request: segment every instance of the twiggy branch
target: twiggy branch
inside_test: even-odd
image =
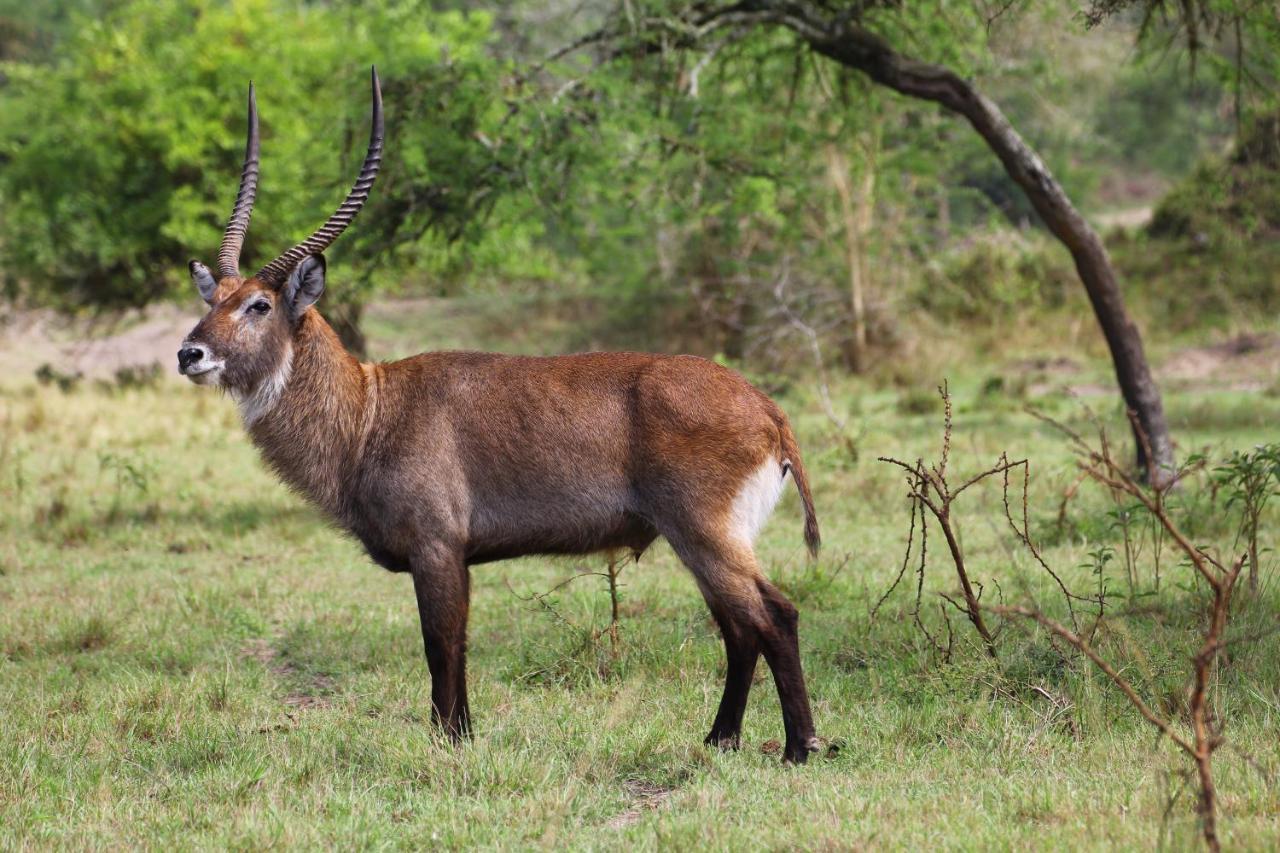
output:
[[[1072,600],[1098,602],[1100,609],[1102,605],[1100,600],[1094,598],[1081,596],[1071,592],[1062,579],[1048,564],[1038,547],[1031,538],[1030,531],[1028,500],[1030,484],[1030,464],[1027,459],[1008,464],[1006,455],[1002,454],[1001,458],[1003,465],[999,467],[1003,474],[1003,503],[1006,520],[1016,536],[1033,558],[1056,583],[1064,597],[1073,627],[1078,631],[1079,627]],[[1014,519],[1011,509],[1009,497],[1010,486],[1009,472],[1018,467],[1022,467],[1023,477],[1021,496],[1021,527]]]
[[[1190,755],[1194,755],[1194,746],[1174,729],[1171,723],[1156,713],[1137,693],[1130,683],[1109,663],[1096,652],[1088,641],[1065,626],[1034,609],[1022,606],[993,606],[988,607],[992,612],[1004,616],[1017,616],[1032,619],[1074,647],[1092,661],[1124,694],[1144,718],[1161,731],[1167,737]]]
[[[790,325],[802,333],[809,344],[818,376],[818,385],[819,397],[824,413],[843,437],[848,435],[848,422],[837,413],[830,394],[827,372],[817,333],[809,324],[805,323],[791,307],[786,298],[786,291],[790,278],[790,269],[789,258],[785,258],[782,270],[774,285],[773,291],[777,304]]]
[[[902,568],[893,583],[873,608],[873,616],[903,577],[910,557],[914,533],[918,517],[921,531],[921,548],[918,572],[917,597],[914,615],[918,625],[924,630],[919,615],[926,561],[925,557],[926,513],[934,519],[943,535],[963,594],[964,606],[943,596],[965,614],[977,631],[989,656],[996,659],[995,635],[986,623],[980,603],[981,587],[976,591],[965,564],[964,555],[953,523],[952,504],[964,491],[990,477],[1003,474],[1006,484],[1006,507],[1008,471],[1027,464],[1025,460],[1010,462],[1004,454],[995,465],[966,479],[959,487],[952,489],[947,478],[952,439],[952,405],[946,382],[938,389],[944,405],[944,422],[942,443],[938,462],[927,466],[921,459],[912,464],[890,457],[880,457],[879,461],[898,467],[905,472],[912,515]],[[1059,582],[1065,594],[1067,588]]]
[[[1138,694],[1134,687],[1082,637],[1037,610],[1021,606],[986,606],[989,611],[1004,616],[1019,616],[1033,620],[1080,651],[1111,680],[1141,715],[1177,746],[1194,762],[1200,789],[1198,808],[1206,847],[1215,852],[1220,849],[1217,827],[1217,795],[1212,770],[1212,755],[1225,741],[1212,723],[1210,707],[1210,686],[1217,657],[1228,642],[1224,636],[1230,612],[1231,595],[1248,555],[1243,554],[1213,580],[1214,594],[1209,623],[1198,652],[1193,658],[1193,683],[1188,702],[1188,710],[1192,731],[1190,738],[1178,732],[1171,721],[1157,714]]]
[[[1212,771],[1212,755],[1224,741],[1211,716],[1211,689],[1213,673],[1219,654],[1231,640],[1225,637],[1234,589],[1249,555],[1242,554],[1228,565],[1190,541],[1169,513],[1164,498],[1189,469],[1184,468],[1152,486],[1143,485],[1114,459],[1104,430],[1099,427],[1098,443],[1092,447],[1080,434],[1045,415],[1033,414],[1066,435],[1081,458],[1079,464],[1082,474],[1112,490],[1113,494],[1126,496],[1140,502],[1179,549],[1213,592],[1208,621],[1199,649],[1192,659],[1192,682],[1187,705],[1191,736],[1179,732],[1171,721],[1156,713],[1139,695],[1131,684],[1093,648],[1087,639],[1035,609],[1022,606],[987,606],[988,611],[1004,616],[1018,616],[1031,619],[1077,649],[1110,679],[1142,716],[1172,741],[1193,761],[1200,791],[1197,809],[1206,846],[1213,851],[1221,849],[1217,829],[1217,793]],[[1140,445],[1150,458],[1150,445],[1137,418],[1129,416]],[[1049,569],[1027,538],[1023,539],[1043,567]]]
[[[874,620],[883,604],[898,586],[905,575],[910,560],[919,509],[919,502],[911,501],[911,515],[906,546],[901,567],[892,584],[884,592],[870,611],[870,618]]]
[[[535,603],[554,619],[570,629],[579,630],[577,626],[557,609],[552,602],[552,597],[556,592],[578,580],[590,577],[599,577],[605,579],[610,600],[610,622],[604,630],[592,629],[590,633],[591,643],[605,634],[609,636],[611,662],[616,663],[620,653],[620,590],[622,585],[619,579],[625,560],[614,554],[609,554],[605,572],[582,570],[557,583],[545,591],[522,594],[516,591],[509,579],[503,578],[510,593],[522,601]]]
[[[1225,571],[1225,567],[1215,558],[1190,542],[1168,514],[1165,499],[1167,493],[1193,469],[1181,468],[1156,485],[1149,487],[1140,482],[1115,460],[1111,453],[1105,430],[1100,427],[1097,447],[1092,446],[1076,431],[1042,413],[1031,410],[1031,414],[1068,437],[1079,457],[1077,464],[1083,474],[1116,492],[1128,495],[1139,502],[1149,512],[1185,555],[1202,578],[1213,587],[1216,582],[1215,572]],[[1130,420],[1141,447],[1146,445],[1145,435],[1137,418],[1130,413]]]
[[[1185,467],[1149,487],[1115,461],[1106,433],[1095,417],[1098,432],[1097,443],[1090,444],[1080,433],[1038,412],[1032,414],[1064,434],[1078,457],[1082,480],[1091,480],[1143,506],[1153,519],[1154,528],[1173,541],[1213,593],[1208,622],[1191,663],[1191,686],[1187,695],[1185,727],[1148,704],[1129,680],[1093,646],[1091,633],[1081,632],[1072,601],[1097,602],[1100,626],[1102,598],[1089,598],[1072,594],[1031,537],[1028,505],[1029,461],[1010,461],[1004,453],[994,466],[969,478],[954,490],[947,481],[951,433],[951,406],[945,385],[940,389],[945,405],[943,444],[939,461],[931,467],[919,460],[912,464],[888,457],[881,459],[905,472],[912,514],[903,565],[889,592],[898,585],[909,563],[917,517],[922,531],[915,612],[918,624],[925,566],[926,511],[943,531],[963,594],[963,600],[941,593],[943,619],[947,617],[947,603],[970,618],[994,658],[995,640],[982,618],[983,612],[1007,620],[1015,617],[1034,620],[1054,639],[1075,648],[1105,675],[1143,717],[1192,761],[1199,786],[1198,812],[1205,845],[1215,852],[1220,846],[1217,829],[1217,798],[1212,769],[1212,754],[1225,742],[1211,711],[1213,676],[1216,663],[1226,645],[1244,638],[1226,638],[1233,590],[1249,555],[1245,553],[1228,565],[1190,540],[1169,513],[1165,496],[1192,469]],[[981,586],[971,583],[953,523],[952,504],[968,488],[998,473],[1003,481],[1003,510],[1011,531],[1062,591],[1071,617],[1071,627],[1048,616],[1034,606],[981,603]],[[1017,513],[1011,496],[1011,472],[1022,471],[1021,511]],[[1152,452],[1137,418],[1130,418],[1140,446],[1150,459]]]

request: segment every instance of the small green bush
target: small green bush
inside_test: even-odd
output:
[[[1026,239],[1008,231],[988,233],[973,243],[946,255],[938,262],[926,267],[916,298],[923,307],[939,317],[971,320],[998,317],[1033,310],[1060,306],[1080,287],[1066,256],[1054,246]]]

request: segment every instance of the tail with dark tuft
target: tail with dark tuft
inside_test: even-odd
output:
[[[812,496],[796,440],[788,422],[784,419],[779,425],[781,449],[784,465],[789,469],[798,489],[802,501],[805,518],[804,531],[804,539],[810,555],[816,557],[821,543],[820,533]]]

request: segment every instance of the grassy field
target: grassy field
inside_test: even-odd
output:
[[[903,583],[873,620],[869,611],[900,569],[908,516],[901,477],[875,457],[936,454],[941,411],[923,375],[917,388],[897,390],[850,384],[833,390],[852,440],[840,438],[809,388],[796,383],[779,398],[796,422],[815,487],[826,547],[817,563],[804,560],[798,501],[789,493],[761,537],[761,562],[802,610],[801,640],[819,733],[842,748],[799,769],[779,765],[780,709],[763,664],[747,714],[742,751],[725,755],[701,745],[722,689],[722,645],[691,580],[664,544],[623,570],[621,639],[615,653],[605,635],[610,602],[600,578],[581,578],[542,600],[533,596],[602,561],[530,559],[478,567],[473,574],[470,681],[477,736],[462,749],[440,741],[428,722],[429,685],[409,578],[385,573],[262,469],[229,400],[173,381],[125,390],[87,384],[69,393],[13,377],[0,393],[0,847],[397,847],[1026,848],[1191,847],[1199,836],[1185,763],[1094,671],[1054,653],[1044,636],[1013,625],[1000,637],[1000,661],[987,660],[963,620],[953,618],[957,649],[946,662],[911,623],[914,582]],[[950,376],[957,409],[952,465],[960,472],[980,470],[1003,451],[1033,460],[1032,525],[1050,561],[1083,591],[1097,587],[1088,554],[1118,540],[1109,497],[1086,488],[1056,525],[1059,497],[1075,476],[1068,448],[990,379],[1001,367]],[[1217,711],[1233,744],[1217,760],[1225,839],[1232,848],[1272,848],[1280,831],[1280,643],[1274,635],[1233,649],[1217,680]],[[1158,595],[1150,550],[1139,555],[1136,598],[1118,560],[1105,569],[1115,615],[1100,643],[1156,705],[1177,712],[1202,612],[1188,569],[1167,551]],[[1212,456],[1274,438],[1280,400],[1260,393],[1187,388],[1167,400],[1183,453],[1206,447]],[[1048,579],[1015,547],[994,483],[965,497],[959,523],[972,573],[1011,602],[1033,597],[1060,612]],[[1221,502],[1193,483],[1175,499],[1196,540],[1231,547],[1233,525]],[[1260,597],[1237,608],[1238,633],[1270,624],[1280,599],[1269,570]],[[956,587],[939,550],[924,583],[929,627],[942,631],[936,593]],[[1080,404],[1049,388],[1037,403],[1062,418],[1080,418]],[[1117,410],[1109,395],[1092,400],[1116,427]]]

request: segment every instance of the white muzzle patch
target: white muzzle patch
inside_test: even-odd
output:
[[[181,365],[180,372],[195,384],[206,386],[220,386],[225,362],[220,359],[214,359],[206,346],[187,340],[181,346],[181,351],[199,350],[201,355],[198,361],[192,361]]]

